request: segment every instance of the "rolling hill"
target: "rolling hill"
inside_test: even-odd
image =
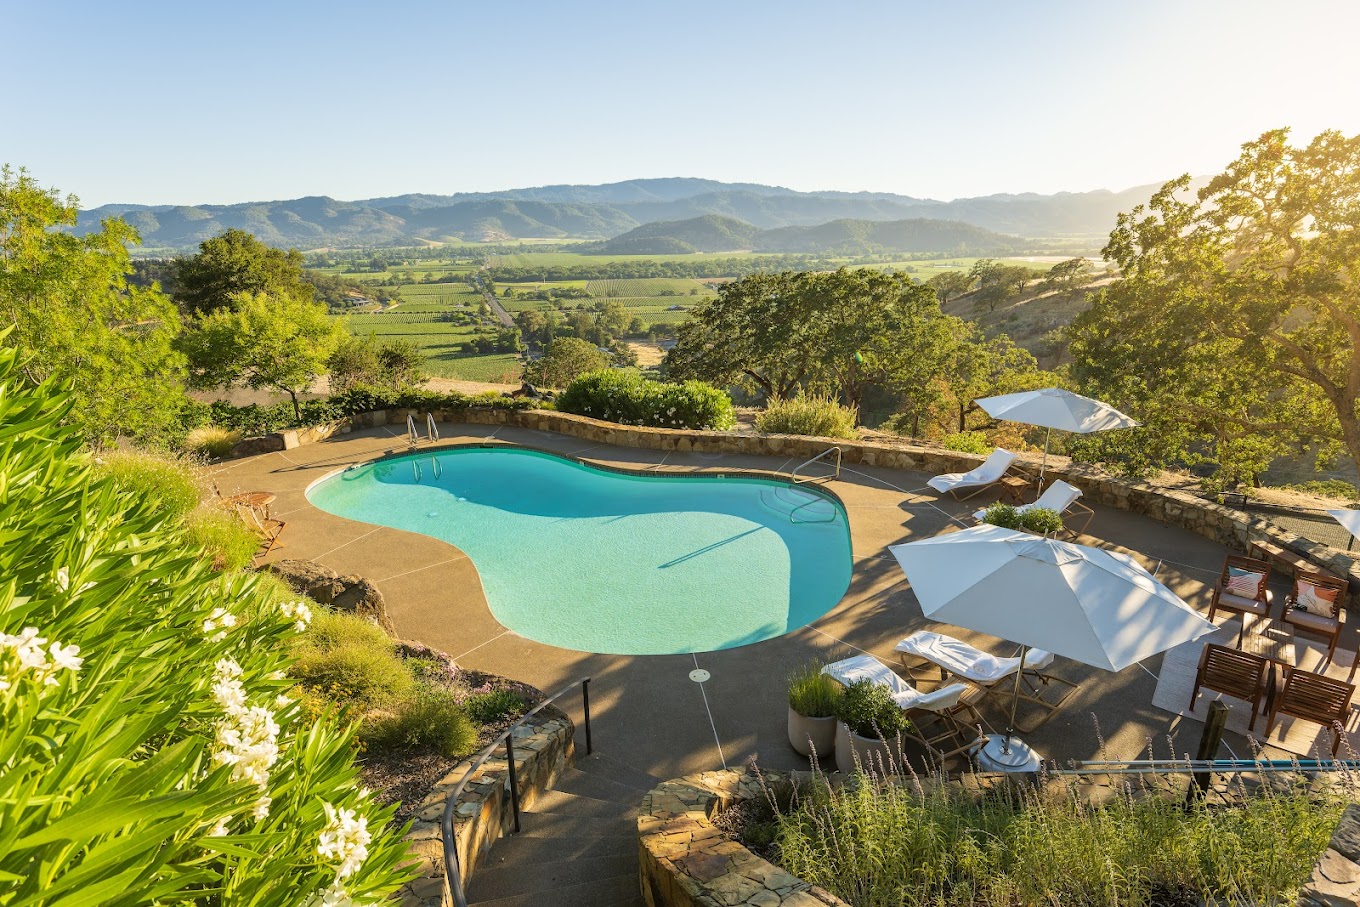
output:
[[[920,218],[885,221],[841,219],[813,226],[790,226],[764,230],[740,220],[713,214],[684,220],[647,223],[612,239],[585,247],[582,251],[603,254],[669,254],[749,250],[774,253],[800,253],[845,256],[891,253],[1003,253],[1023,247],[1017,239],[957,221]]]
[[[927,220],[962,223],[996,233],[1035,237],[1082,237],[1095,241],[1109,233],[1117,214],[1147,200],[1157,187],[1149,184],[1120,192],[996,195],[945,202],[888,193],[860,192],[801,192],[781,187],[686,178],[638,179],[594,186],[562,185],[454,195],[414,194],[345,202],[324,196],[226,205],[163,205],[111,204],[80,213],[76,233],[97,229],[100,218],[121,215],[137,227],[147,247],[186,249],[231,227],[248,230],[268,244],[308,249],[326,246],[395,245],[422,239],[479,241],[530,238],[615,239],[640,226],[660,222],[683,222],[715,215],[719,220],[697,228],[696,241],[673,236],[698,248],[724,240],[718,223],[730,219],[761,230],[812,226],[826,234],[831,222],[895,222]],[[907,238],[867,239],[863,227],[845,226],[840,241],[898,248]],[[779,243],[819,243],[821,234],[779,236]],[[964,243],[979,239],[959,236]]]

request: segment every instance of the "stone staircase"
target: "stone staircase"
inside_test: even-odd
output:
[[[599,753],[580,758],[560,776],[557,786],[538,798],[531,809],[521,812],[521,833],[499,840],[476,869],[467,890],[469,904],[481,907],[640,907],[644,904],[640,891],[636,815],[643,796],[662,781]]]

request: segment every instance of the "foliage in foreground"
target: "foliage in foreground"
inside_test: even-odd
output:
[[[581,375],[556,400],[556,410],[623,424],[667,428],[710,430],[727,430],[736,424],[732,401],[723,390],[692,379],[681,383],[662,383],[648,380],[636,374],[613,370],[604,370]]]
[[[1242,804],[1183,807],[1183,793],[1125,789],[1101,805],[1091,805],[1073,783],[1055,782],[1042,793],[1019,786],[983,794],[934,779],[892,782],[861,775],[852,782],[833,789],[823,778],[801,790],[792,808],[780,803],[774,836],[783,868],[844,898],[856,907],[896,907],[906,904],[941,907],[976,904],[1081,907],[1147,907],[1155,897],[1192,902],[1290,904],[1326,844],[1347,800],[1340,792],[1309,793],[1303,785],[1283,791],[1238,791]]]
[[[71,398],[48,387],[30,390],[18,379],[15,351],[0,349],[0,524],[6,541],[0,548],[0,866],[0,903],[271,905],[371,902],[388,896],[404,879],[405,844],[386,826],[392,810],[379,808],[357,783],[351,732],[328,717],[309,722],[286,694],[286,644],[304,618],[260,579],[235,573],[213,574],[160,506],[94,472],[76,430],[57,426]]]
[[[756,417],[755,428],[762,433],[800,435],[816,437],[855,439],[858,416],[858,408],[843,406],[830,397],[800,394],[790,399],[772,398],[764,411]]]
[[[1002,528],[1025,531],[1043,535],[1049,535],[1063,530],[1064,524],[1061,515],[1053,509],[1044,507],[1029,507],[1023,510],[1003,502],[995,502],[987,507],[983,514],[982,521]]]

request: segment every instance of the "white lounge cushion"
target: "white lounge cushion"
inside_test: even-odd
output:
[[[927,484],[937,492],[943,493],[962,488],[990,485],[998,481],[1015,460],[1015,454],[998,447],[980,466],[966,473],[945,474],[933,477]]]
[[[1055,480],[1036,501],[1015,507],[1016,513],[1023,513],[1029,510],[1039,508],[1048,508],[1062,515],[1082,494],[1081,490],[1062,480]],[[974,515],[979,521],[983,519],[986,510],[979,510]]]
[[[951,636],[931,631],[918,631],[903,639],[896,647],[896,651],[917,656],[941,667],[952,674],[983,685],[989,685],[1013,674],[1020,664],[1020,657],[1001,658],[991,655]],[[1052,653],[1038,649],[1029,649],[1025,656],[1025,669],[1040,670],[1050,665],[1054,659]]]
[[[904,710],[920,709],[934,711],[946,709],[956,705],[967,688],[965,684],[952,684],[924,694],[876,658],[867,654],[847,659],[824,666],[821,671],[846,686],[866,680],[888,689],[898,707]]]

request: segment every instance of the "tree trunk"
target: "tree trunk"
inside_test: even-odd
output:
[[[967,401],[960,401],[958,405],[958,431],[961,433],[966,430],[966,423]]]
[[[290,396],[296,420],[300,422],[301,419],[300,406],[298,399],[297,394],[293,389],[285,388],[285,389]]]

